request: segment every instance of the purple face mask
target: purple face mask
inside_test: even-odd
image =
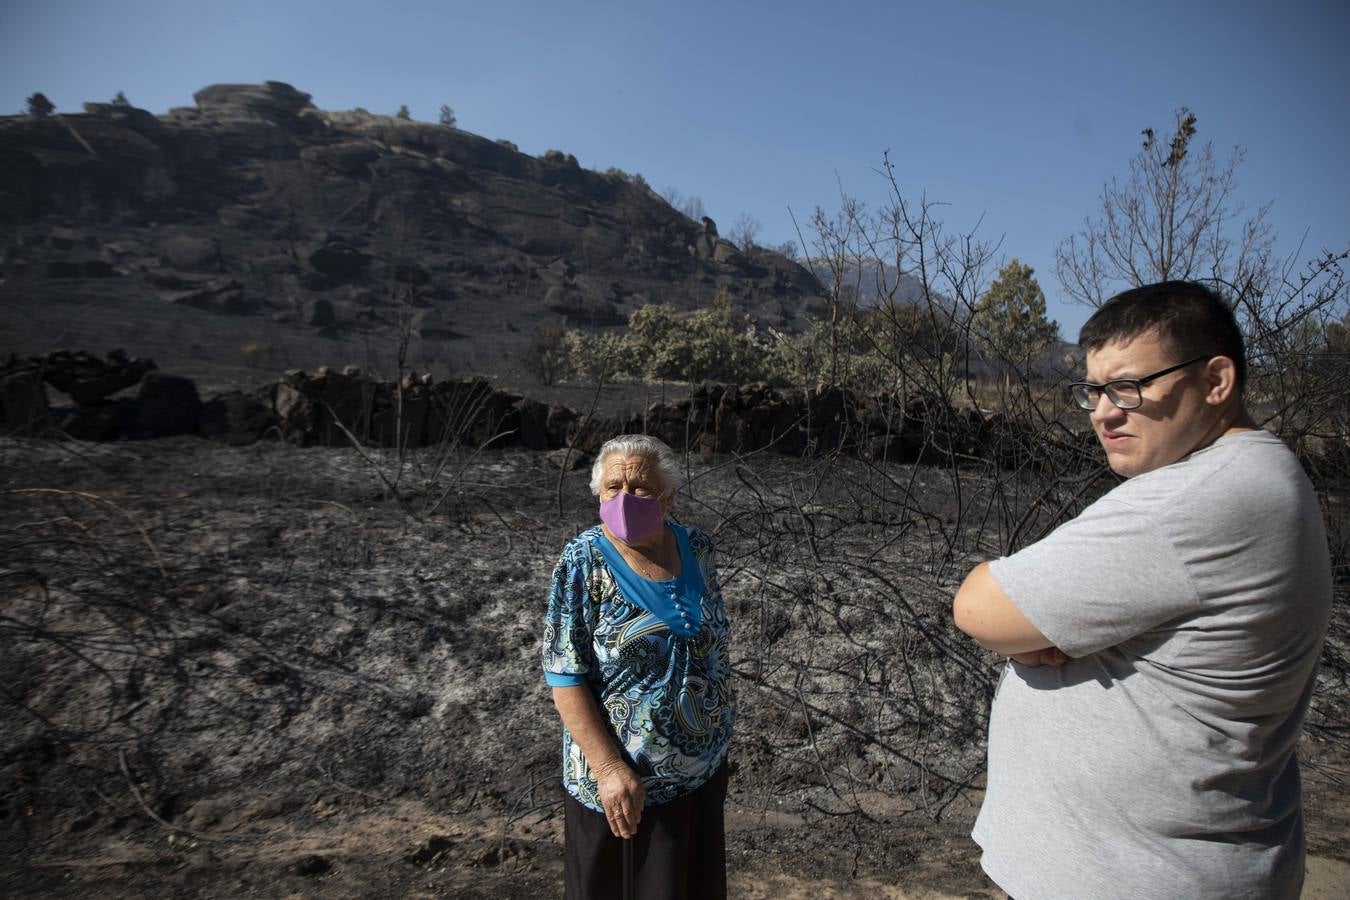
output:
[[[641,497],[621,490],[612,498],[600,504],[600,518],[613,534],[625,543],[630,544],[640,541],[652,533],[661,523],[663,518],[661,501],[657,498]]]

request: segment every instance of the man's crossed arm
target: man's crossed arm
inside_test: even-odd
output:
[[[1021,612],[1004,592],[990,572],[987,563],[980,563],[966,578],[954,598],[953,613],[956,626],[986,648],[1026,665],[1059,665],[1068,659]]]

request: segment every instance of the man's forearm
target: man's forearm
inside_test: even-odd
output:
[[[1054,643],[1038,631],[1005,594],[990,572],[988,563],[982,563],[969,574],[958,591],[953,603],[953,613],[956,626],[986,648],[1006,656],[1022,654],[1051,647]]]

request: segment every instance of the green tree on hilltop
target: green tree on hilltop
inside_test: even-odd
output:
[[[38,118],[42,118],[50,115],[56,108],[54,104],[41,92],[37,92],[27,98],[26,103],[26,110],[27,114]]]
[[[409,109],[406,105],[401,105],[396,115],[396,118],[410,121],[412,118]]]

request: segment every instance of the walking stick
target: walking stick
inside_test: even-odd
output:
[[[623,841],[623,881],[622,892],[623,900],[636,900],[636,893],[634,879],[633,839],[626,837]]]

